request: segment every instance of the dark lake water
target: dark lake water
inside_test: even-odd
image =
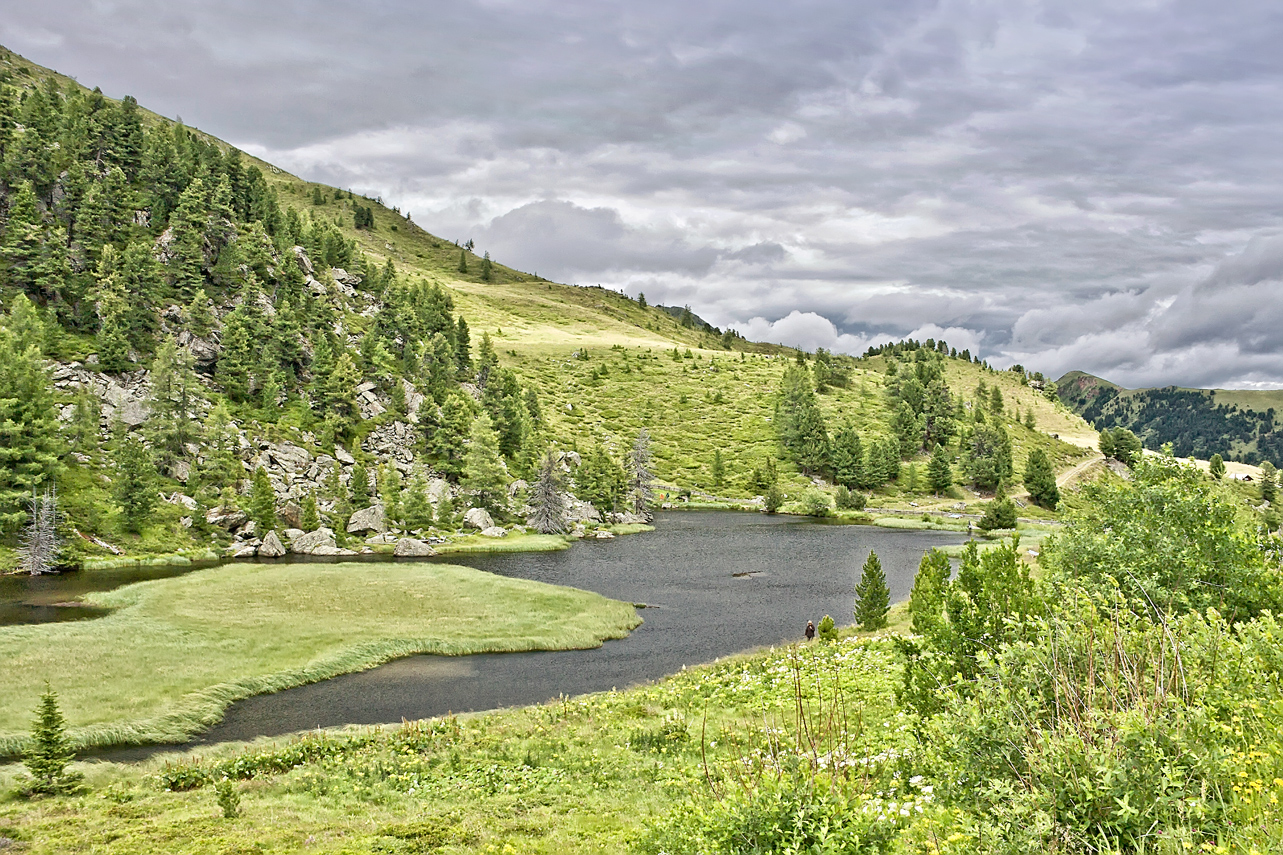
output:
[[[894,601],[907,598],[922,553],[932,547],[964,542],[964,535],[818,523],[801,518],[714,511],[661,514],[654,532],[602,541],[584,541],[563,552],[453,556],[445,560],[498,574],[593,590],[611,598],[648,605],[640,613],[645,622],[625,639],[610,641],[595,650],[492,654],[461,657],[413,656],[371,670],[236,703],[222,721],[192,744],[240,740],[337,725],[391,723],[446,714],[537,703],[556,697],[625,687],[665,676],[683,668],[751,648],[800,639],[807,621],[831,615],[842,625],[852,622],[853,587],[870,549],[878,552]],[[103,758],[130,761],[165,749],[153,747],[104,751]]]

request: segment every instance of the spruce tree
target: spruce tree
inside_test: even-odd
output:
[[[266,472],[261,466],[256,468],[253,475],[249,505],[249,515],[257,523],[259,536],[264,536],[269,531],[275,529],[277,525],[276,502],[275,492]]]
[[[469,327],[461,314],[457,319],[454,334],[454,353],[457,372],[460,377],[466,377],[470,374],[472,365]]]
[[[0,326],[0,534],[16,529],[26,518],[26,505],[31,496],[52,484],[58,471],[61,451],[53,390],[39,347],[30,343],[21,348],[23,338],[13,333],[7,325],[18,313],[17,302],[26,298],[18,297],[6,325]]]
[[[560,474],[553,452],[548,451],[541,462],[539,475],[532,498],[534,509],[532,520],[533,527],[542,534],[564,533],[566,526],[566,508]]]
[[[303,505],[301,521],[301,527],[304,532],[311,532],[317,530],[320,526],[320,519],[315,496],[309,493],[304,500]]]
[[[243,402],[248,399],[250,391],[250,372],[256,360],[255,354],[259,344],[253,340],[252,325],[246,308],[244,304],[228,314],[222,333],[222,348],[215,369],[215,379],[233,402]]]
[[[1043,508],[1054,509],[1060,500],[1055,474],[1046,452],[1038,447],[1029,453],[1023,480],[1033,502]]]
[[[411,531],[427,530],[433,523],[432,506],[427,496],[427,483],[421,471],[415,473],[405,494],[402,512],[406,530]]]
[[[461,249],[459,261],[457,268],[457,272],[463,275],[468,274],[467,259],[467,252],[465,249]]]
[[[1275,502],[1277,491],[1277,470],[1273,463],[1269,461],[1264,461],[1261,465],[1261,473],[1260,494],[1262,501],[1271,503],[1271,506]]]
[[[404,513],[402,494],[402,478],[399,470],[392,464],[380,466],[377,477],[378,489],[386,521],[389,526],[393,526],[403,521]]]
[[[186,444],[198,442],[201,431],[196,417],[203,399],[203,388],[196,377],[190,350],[178,347],[174,338],[168,338],[159,348],[151,366],[149,403],[150,413],[146,428],[160,467],[168,467],[187,456]]]
[[[44,229],[37,205],[36,195],[31,182],[23,182],[11,197],[3,241],[0,241],[0,273],[4,273],[7,284],[19,287],[33,295],[37,292],[38,269],[43,250]]]
[[[712,481],[712,485],[715,490],[721,488],[723,484],[725,476],[725,467],[722,452],[720,448],[715,448],[713,458],[711,470]]]
[[[31,778],[22,784],[22,790],[28,795],[65,795],[78,789],[83,779],[79,773],[68,772],[67,768],[75,756],[66,733],[66,723],[59,707],[56,693],[46,684],[32,728],[32,742],[22,758]]]
[[[473,495],[476,505],[495,513],[502,511],[506,503],[507,473],[498,450],[498,441],[487,414],[483,412],[472,422],[467,449],[465,453],[461,486]]]
[[[155,478],[155,468],[150,452],[140,439],[130,434],[119,438],[117,445],[116,461],[115,496],[122,513],[122,520],[127,530],[133,533],[139,533],[150,518],[156,503]]]
[[[358,462],[352,468],[350,487],[353,509],[360,510],[370,506],[370,492],[368,471],[364,463]]]
[[[947,491],[953,485],[953,474],[948,454],[942,445],[936,443],[928,467],[928,481],[933,492],[937,494]]]
[[[942,620],[945,595],[952,569],[947,555],[938,549],[932,549],[924,554],[914,580],[909,602],[909,609],[912,619],[912,629],[915,634],[927,635],[939,626]]]
[[[889,607],[889,591],[880,562],[875,552],[871,552],[863,566],[860,579],[855,588],[855,601],[854,616],[861,629],[866,632],[880,629],[886,626]]]
[[[488,251],[484,255],[481,266],[481,270],[480,277],[483,282],[490,282],[492,279],[492,263]]]

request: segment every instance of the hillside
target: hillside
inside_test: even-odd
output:
[[[881,507],[942,508],[987,497],[990,485],[968,476],[972,452],[999,455],[1004,478],[1017,488],[1027,454],[1039,447],[1061,471],[1081,459],[1090,428],[1016,372],[997,372],[938,342],[908,342],[857,358],[798,352],[715,329],[688,311],[649,305],[613,291],[556,284],[430,234],[378,200],[302,180],[205,134],[148,112],[128,98],[117,102],[0,49],[0,208],[4,214],[0,245],[0,393],[10,446],[0,474],[0,567],[12,566],[31,496],[57,485],[68,562],[179,552],[255,555],[271,529],[288,548],[327,551],[391,550],[400,533],[452,538],[469,507],[485,508],[509,535],[528,518],[527,487],[552,451],[570,499],[569,529],[588,533],[599,524],[634,522],[645,504],[629,462],[641,431],[649,433],[657,503],[693,499],[760,506],[773,483],[788,504],[818,490],[831,506],[840,481]],[[929,450],[940,440],[955,485],[938,492],[927,486]],[[786,426],[805,417],[809,451],[789,441]],[[300,548],[299,534],[327,526],[322,535]],[[916,373],[921,390],[903,385],[905,366]],[[801,396],[781,399],[786,384]]]
[[[1276,464],[1283,460],[1283,432],[1275,423],[1276,408],[1283,404],[1283,390],[1225,390],[1170,387],[1128,390],[1093,375],[1075,371],[1067,374],[1056,382],[1061,400],[1085,420],[1099,429],[1124,427],[1138,434],[1146,448],[1156,450],[1171,442],[1176,456],[1206,459],[1217,453],[1225,459],[1255,465],[1267,460]]]

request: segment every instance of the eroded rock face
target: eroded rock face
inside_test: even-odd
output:
[[[264,538],[262,543],[258,549],[258,553],[259,557],[267,557],[271,558],[284,556],[287,551],[277,535],[275,531],[270,531]]]
[[[376,504],[368,508],[357,511],[351,515],[347,527],[347,533],[353,533],[371,532],[378,533],[386,532],[386,525],[383,505]]]
[[[464,526],[482,531],[495,527],[494,521],[490,515],[486,510],[479,508],[469,508],[464,515]]]
[[[428,544],[422,541],[412,538],[401,538],[397,543],[394,551],[394,555],[400,557],[429,557],[437,554],[435,550]]]

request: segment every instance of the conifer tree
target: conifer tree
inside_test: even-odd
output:
[[[863,566],[860,579],[855,588],[855,601],[854,616],[861,629],[866,632],[880,629],[886,626],[889,607],[889,591],[881,564],[875,552],[871,552]]]
[[[59,468],[60,447],[53,391],[38,344],[31,342],[31,336],[10,329],[9,324],[22,314],[25,297],[20,296],[14,300],[14,308],[0,329],[0,534],[19,527],[26,517],[26,504],[31,496],[52,483]]]
[[[481,270],[480,277],[483,282],[490,282],[492,279],[492,263],[488,251],[484,255],[481,265]]]
[[[457,269],[458,273],[465,275],[468,273],[467,260],[467,253],[466,249],[461,249],[459,261]]]
[[[325,382],[325,395],[330,411],[349,424],[358,416],[356,401],[356,387],[359,383],[361,375],[349,352],[345,351],[335,360],[334,367]]]
[[[403,514],[406,530],[411,531],[426,530],[433,525],[432,506],[427,496],[427,484],[422,472],[418,471],[414,475],[406,492],[403,505]]]
[[[32,743],[23,756],[24,763],[31,777],[23,782],[22,790],[29,795],[66,795],[80,788],[83,775],[66,770],[75,756],[66,733],[66,722],[59,708],[56,694],[46,683],[32,728]]]
[[[255,362],[256,344],[253,340],[251,324],[247,308],[243,303],[228,315],[222,331],[222,348],[215,369],[215,379],[233,402],[243,402],[248,399],[250,391],[250,371]]]
[[[88,454],[97,451],[100,438],[101,404],[97,396],[83,387],[76,394],[71,422],[69,426],[69,437],[74,448],[81,453]]]
[[[455,527],[456,523],[454,503],[447,491],[438,501],[435,510],[436,519],[438,527],[445,530],[451,530]]]
[[[945,595],[952,570],[947,554],[938,549],[932,549],[924,554],[915,577],[909,600],[909,609],[912,619],[912,629],[915,634],[926,635],[935,630],[941,622]]]
[[[352,469],[350,487],[353,508],[358,511],[369,507],[370,501],[369,474],[363,462],[357,462]]]
[[[1277,470],[1273,463],[1267,460],[1261,464],[1261,472],[1260,495],[1262,501],[1274,504],[1277,494]]]
[[[928,481],[933,492],[937,494],[947,491],[953,485],[953,475],[948,454],[942,445],[936,443],[928,467]]]
[[[156,473],[150,452],[140,439],[130,434],[120,438],[117,444],[116,464],[115,495],[122,512],[122,520],[127,530],[133,533],[139,533],[149,520],[156,503],[155,481]]]
[[[3,273],[8,284],[18,287],[32,295],[36,294],[40,260],[43,250],[44,229],[37,205],[36,195],[31,182],[23,182],[11,198],[3,239],[0,243],[0,273]]]
[[[499,512],[504,508],[508,476],[498,450],[498,441],[487,414],[483,411],[473,421],[469,435],[469,442],[464,458],[461,486],[473,495],[478,507],[483,507],[492,512]]]
[[[380,497],[384,509],[385,519],[391,524],[402,521],[404,514],[402,498],[402,480],[400,472],[394,465],[380,466],[377,480]]]
[[[202,178],[195,178],[183,191],[178,201],[178,207],[170,221],[172,230],[171,257],[168,267],[172,286],[177,294],[187,297],[203,286],[204,249],[208,214],[207,188]]]
[[[489,334],[487,330],[483,334],[478,353],[477,369],[475,377],[478,388],[484,391],[491,377],[498,365],[498,359]]]
[[[715,448],[713,458],[711,470],[713,489],[719,489],[723,484],[725,473],[725,467],[722,453],[720,448]]]
[[[830,461],[835,483],[849,488],[855,488],[863,484],[863,463],[864,453],[862,441],[854,426],[848,422],[834,435],[830,450]]]
[[[304,498],[301,520],[301,527],[303,531],[308,532],[316,531],[320,526],[320,519],[315,497],[311,492]]]
[[[472,362],[471,358],[469,326],[461,314],[457,319],[454,334],[455,360],[457,372],[461,378],[470,375]]]
[[[543,534],[552,534],[563,533],[566,528],[566,508],[560,474],[553,452],[548,451],[541,462],[539,475],[532,498],[534,509],[532,524],[536,530]]]
[[[276,502],[275,492],[266,471],[260,466],[255,469],[253,476],[248,510],[251,518],[257,523],[259,536],[263,536],[277,526]]]
[[[912,457],[920,448],[922,443],[922,426],[920,420],[914,413],[909,403],[901,400],[892,422],[892,429],[898,440],[900,458]]]
[[[151,367],[149,404],[150,413],[146,426],[159,465],[164,468],[187,456],[186,445],[197,441],[200,434],[200,423],[195,419],[203,397],[203,388],[196,378],[190,350],[178,347],[175,339],[170,337],[160,346]]]
[[[428,453],[439,470],[448,477],[457,478],[462,474],[466,442],[471,430],[473,415],[469,399],[457,388],[448,393],[441,407],[438,424],[426,426],[430,429],[426,444]]]
[[[1043,508],[1054,509],[1060,500],[1055,474],[1046,452],[1040,448],[1035,448],[1030,453],[1027,460],[1023,480],[1033,502]]]

